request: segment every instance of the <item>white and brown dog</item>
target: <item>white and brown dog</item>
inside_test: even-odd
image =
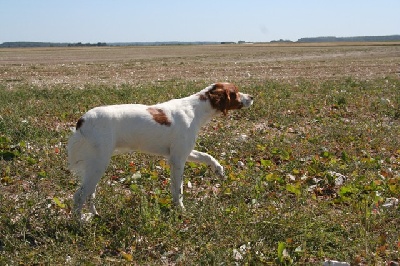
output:
[[[181,99],[175,99],[155,105],[127,104],[96,107],[90,110],[79,119],[76,125],[76,130],[69,140],[68,145],[68,157],[69,169],[82,178],[81,186],[74,195],[74,213],[80,217],[83,205],[87,199],[91,213],[97,215],[94,202],[96,186],[106,169],[114,152],[123,152],[136,151],[163,156],[168,160],[171,168],[171,190],[174,203],[183,208],[182,196],[183,192],[183,174],[185,162],[188,161],[207,164],[220,175],[224,174],[223,168],[216,159],[208,154],[194,150],[195,142],[200,128],[219,113],[227,114],[228,110],[238,109],[251,106],[253,102],[253,96],[246,94],[240,93],[235,85],[228,83],[215,83],[195,94]]]

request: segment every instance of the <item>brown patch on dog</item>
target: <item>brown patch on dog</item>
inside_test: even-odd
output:
[[[171,124],[171,122],[167,116],[162,109],[150,107],[146,109],[152,116],[154,120],[158,123],[162,125],[170,126]]]
[[[77,130],[82,126],[85,121],[83,117],[82,117],[77,121],[76,126],[76,130]]]
[[[212,107],[222,112],[225,116],[229,110],[239,109],[243,107],[243,105],[240,99],[238,88],[234,84],[228,83],[216,83],[206,94],[210,100]]]

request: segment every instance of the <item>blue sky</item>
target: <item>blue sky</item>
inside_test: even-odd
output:
[[[11,41],[81,42],[135,42],[158,41],[266,41],[281,39],[288,39],[294,41],[302,37],[331,36],[341,37],[346,36],[385,35],[400,34],[400,0],[251,0],[107,0],[0,0],[0,43]]]

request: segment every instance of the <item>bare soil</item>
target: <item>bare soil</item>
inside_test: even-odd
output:
[[[94,47],[72,48],[44,48],[0,49],[0,82],[6,82],[9,89],[22,84],[29,84],[39,87],[63,86],[81,88],[86,84],[98,85],[105,84],[118,86],[124,84],[140,85],[147,83],[177,80],[213,82],[218,81],[231,81],[247,83],[266,80],[289,81],[300,79],[314,80],[319,79],[336,79],[349,76],[361,79],[368,79],[391,76],[400,76],[400,44],[396,43],[385,44],[332,44],[308,45],[303,44],[281,45],[260,44],[238,45],[173,46],[137,47]]]

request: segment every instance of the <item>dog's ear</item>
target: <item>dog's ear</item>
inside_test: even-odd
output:
[[[207,93],[207,95],[213,108],[218,110],[222,112],[225,115],[227,115],[230,99],[230,93],[228,88],[223,85],[225,84],[220,83],[216,83]]]
[[[224,92],[225,94],[224,101],[223,114],[226,116],[229,109],[230,103],[230,89],[226,87],[224,87]]]

